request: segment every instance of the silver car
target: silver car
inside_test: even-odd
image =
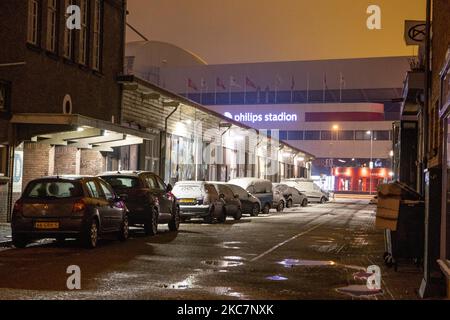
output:
[[[290,208],[294,206],[295,205],[300,205],[305,208],[308,204],[308,200],[307,196],[295,188],[287,185],[285,184],[278,183],[274,183],[273,185],[274,195],[274,199],[277,198],[277,194],[278,192],[278,197],[281,196],[284,200],[285,205],[286,203],[286,208]]]
[[[203,218],[205,222],[212,223],[215,219],[219,222],[225,222],[226,218],[225,203],[224,199],[220,197],[214,185],[206,182],[198,181],[185,181],[181,182],[177,182],[173,188],[172,192],[178,200],[181,213],[181,220],[187,220],[194,217],[198,217]]]

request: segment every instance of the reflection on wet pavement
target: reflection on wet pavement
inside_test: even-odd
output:
[[[350,296],[355,297],[375,296],[376,295],[383,294],[383,290],[380,289],[374,290],[369,289],[366,285],[349,285],[349,286],[336,289],[339,293],[350,295]]]
[[[283,260],[278,262],[278,264],[280,264],[286,267],[291,268],[297,266],[334,266],[337,264],[333,261],[320,261],[310,260],[290,259],[285,259]]]
[[[285,281],[289,279],[287,278],[282,276],[276,275],[274,276],[270,276],[266,277],[267,280],[278,281]]]

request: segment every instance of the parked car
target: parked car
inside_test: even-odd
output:
[[[219,197],[219,194],[213,184],[202,181],[184,181],[182,182],[177,182],[173,189],[173,193],[178,199],[180,206],[182,219],[186,220],[195,217],[202,217],[206,223],[212,223],[215,219],[219,222],[225,222],[226,218],[226,214],[225,201]]]
[[[157,175],[151,172],[139,171],[122,171],[124,172],[105,173],[100,176],[109,183],[115,191],[118,194],[123,198],[130,212],[129,217],[130,225],[137,226],[143,226],[146,235],[156,235],[158,228],[158,224],[167,224],[170,231],[178,231],[180,223],[180,209],[176,198],[172,192],[172,185],[166,185],[162,179]]]
[[[241,187],[239,186],[227,183],[227,186],[231,188],[234,194],[238,195],[241,203],[242,214],[248,214],[252,216],[258,216],[261,210],[261,203],[259,199]]]
[[[79,238],[86,247],[92,248],[96,247],[100,236],[107,234],[116,233],[119,239],[124,241],[128,238],[129,232],[128,210],[122,199],[118,197],[109,184],[100,178],[90,177],[72,176],[74,177],[48,177],[34,180],[28,183],[21,197],[15,204],[12,216],[12,240],[15,247],[22,248],[34,239],[53,238],[63,242],[66,238]]]
[[[287,185],[285,184],[279,184],[275,183],[274,185],[273,183],[274,193],[278,192],[282,194],[285,200],[286,206],[287,208],[291,208],[295,205],[300,205],[305,208],[308,204],[308,199],[305,194],[302,193],[295,188]]]
[[[230,184],[238,185],[259,199],[261,203],[261,213],[268,214],[270,210],[273,206],[273,201],[272,184],[269,180],[254,178],[236,178],[238,179],[233,179],[228,182]]]
[[[223,199],[225,203],[225,208],[226,216],[230,216],[234,218],[234,220],[240,220],[242,217],[242,205],[238,194],[235,194],[231,188],[227,185],[223,183],[217,182],[210,182],[216,189],[219,194],[219,197]]]
[[[323,192],[320,187],[311,180],[306,179],[302,178],[296,178],[292,179],[285,179],[280,182],[282,183],[295,188],[302,193],[305,194],[308,199],[308,202],[312,202],[323,203],[329,201],[329,195]]]
[[[277,211],[277,212],[281,212],[286,208],[288,199],[286,199],[280,186],[275,186],[277,185],[273,184],[273,190],[272,188],[273,194],[273,207],[275,207]]]

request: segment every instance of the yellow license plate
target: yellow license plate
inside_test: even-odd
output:
[[[180,199],[180,201],[178,202],[183,203],[194,203],[195,201],[195,199]]]
[[[59,222],[36,222],[35,224],[35,228],[38,229],[59,229]]]

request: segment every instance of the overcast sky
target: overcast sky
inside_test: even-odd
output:
[[[425,0],[236,0],[128,0],[129,15],[127,20],[150,39],[172,43],[193,52],[211,64],[274,61],[309,60],[410,55],[415,54],[414,47],[406,47],[403,40],[404,19],[423,20],[425,15]],[[382,30],[369,31],[366,26],[367,8],[370,4],[379,5],[382,11]],[[141,39],[128,29],[128,42]]]

